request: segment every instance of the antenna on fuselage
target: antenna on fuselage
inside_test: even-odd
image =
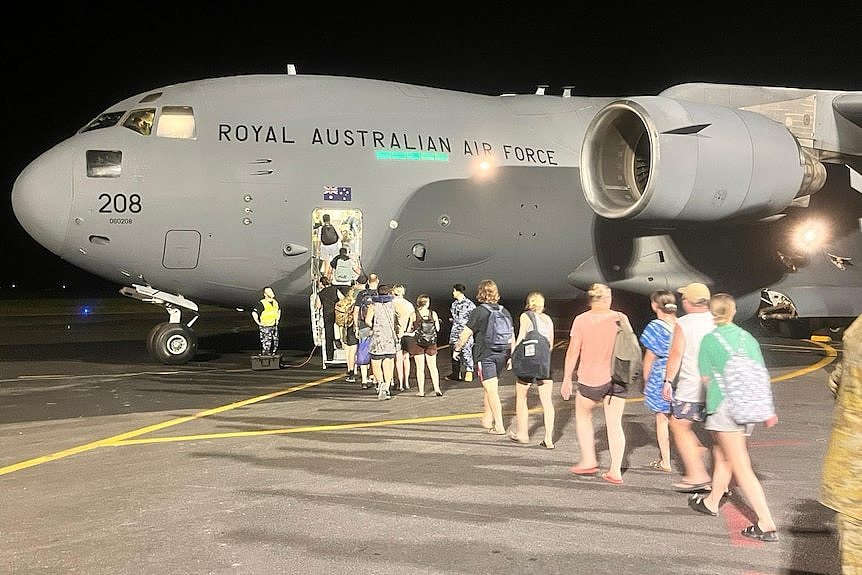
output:
[[[297,75],[297,73],[296,68],[294,64],[287,64],[287,74],[290,75]]]

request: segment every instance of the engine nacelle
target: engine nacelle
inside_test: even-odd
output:
[[[596,213],[610,219],[705,222],[742,218],[754,219],[779,213],[796,198],[817,192],[825,183],[826,169],[803,148],[784,126],[753,112],[656,96],[631,98],[612,102],[598,112],[587,129],[581,155],[581,182],[587,201]]]

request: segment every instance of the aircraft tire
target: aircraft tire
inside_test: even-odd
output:
[[[154,343],[156,335],[162,327],[169,324],[167,322],[163,322],[154,326],[150,331],[147,337],[146,343],[147,349],[151,357],[157,360]]]
[[[180,324],[170,323],[163,323],[155,327],[148,341],[148,346],[152,348],[151,353],[156,360],[164,364],[174,365],[186,363],[193,358],[197,350],[197,338],[194,331]]]

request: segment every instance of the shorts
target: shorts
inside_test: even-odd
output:
[[[411,348],[411,344],[415,344],[415,335],[408,335],[406,334],[401,337],[400,344],[400,349],[404,352],[410,352]]]
[[[426,347],[421,346],[416,343],[415,337],[413,337],[408,350],[411,356],[423,355],[432,356],[437,355],[438,348],[436,343],[430,345]]]
[[[537,378],[532,381],[525,381],[520,379],[516,377],[516,383],[523,385],[530,386],[528,385],[536,384],[537,386],[541,386],[547,382],[551,382],[551,378],[539,379]]]
[[[710,431],[721,432],[731,432],[742,431],[746,437],[752,434],[755,424],[737,424],[731,417],[727,409],[725,401],[721,401],[715,412],[706,416],[706,420],[704,428]]]
[[[476,364],[476,370],[480,381],[499,377],[505,371],[509,358],[508,351],[502,351],[500,352],[491,352],[491,355],[477,361]]]
[[[370,354],[371,359],[373,360],[377,360],[394,359],[396,354],[392,353],[390,354]]]
[[[341,329],[342,335],[342,343],[347,346],[354,346],[358,344],[358,339],[355,332],[353,326],[349,326]]]
[[[588,386],[579,382],[577,391],[584,397],[593,401],[598,402],[602,401],[605,396],[614,396],[623,398],[626,397],[628,391],[625,385],[612,381],[599,386]]]
[[[675,419],[688,420],[696,422],[700,422],[704,421],[705,415],[705,404],[697,402],[688,402],[674,399],[672,402],[672,414]]]

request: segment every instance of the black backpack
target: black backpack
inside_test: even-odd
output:
[[[332,224],[327,223],[322,226],[320,233],[320,240],[323,245],[330,245],[335,244],[338,240],[338,236],[337,232],[335,228]]]
[[[512,369],[518,379],[527,382],[533,382],[537,380],[550,379],[550,344],[547,338],[539,332],[535,313],[529,310],[528,315],[533,327],[527,332],[524,338],[515,347],[512,357]]]
[[[490,312],[485,333],[485,343],[487,347],[493,351],[497,352],[508,350],[512,338],[514,333],[512,318],[508,311],[504,307],[499,305],[493,306],[491,304],[481,303]]]
[[[438,334],[436,324],[434,317],[434,312],[429,311],[428,317],[422,317],[417,311],[417,316],[419,321],[419,325],[415,333],[416,343],[421,347],[427,347],[436,344]]]

